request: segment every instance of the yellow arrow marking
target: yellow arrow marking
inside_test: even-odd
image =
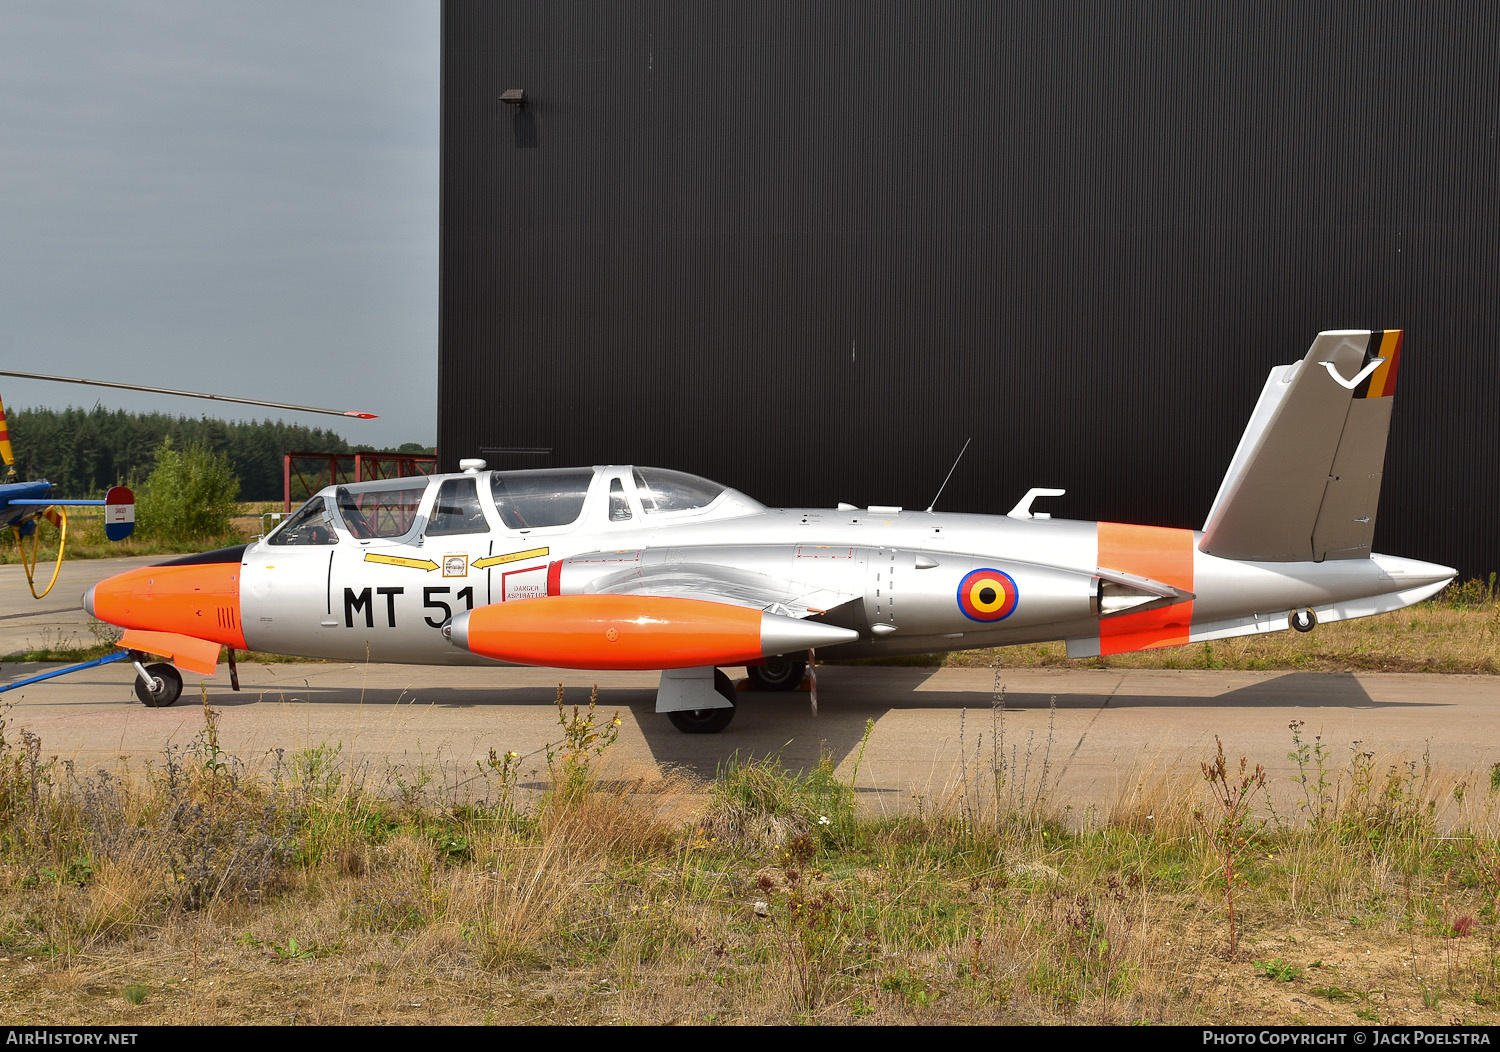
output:
[[[499,556],[494,556],[473,560],[471,566],[475,568],[486,568],[491,566],[545,556],[549,554],[550,548],[545,547]]]
[[[438,568],[439,564],[428,559],[418,559],[372,553],[366,553],[363,561],[400,566],[430,571]]]

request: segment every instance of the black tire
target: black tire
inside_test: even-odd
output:
[[[183,684],[182,676],[175,667],[168,663],[154,663],[145,667],[147,673],[157,681],[158,689],[153,691],[137,677],[135,684],[135,691],[140,701],[148,707],[170,707],[180,696]]]
[[[735,713],[735,690],[733,684],[722,670],[714,669],[714,690],[731,703],[729,707],[692,710],[680,710],[668,712],[668,718],[676,729],[683,733],[694,734],[708,734],[722,732],[733,720]]]
[[[1305,617],[1294,610],[1290,619],[1292,627],[1297,631],[1303,633],[1311,632],[1318,624],[1315,612],[1310,608],[1304,611]]]
[[[782,692],[795,690],[800,686],[806,673],[807,662],[805,656],[797,655],[777,655],[767,658],[763,665],[747,666],[747,674],[753,690],[772,692]]]

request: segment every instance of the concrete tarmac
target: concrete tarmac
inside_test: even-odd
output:
[[[81,770],[161,762],[169,746],[189,746],[203,728],[202,696],[220,713],[220,746],[262,771],[297,750],[329,745],[379,784],[425,770],[462,794],[482,788],[475,766],[491,750],[520,752],[527,772],[545,769],[546,745],[561,738],[554,701],[561,682],[567,705],[584,704],[597,684],[601,721],[618,712],[623,723],[606,772],[615,777],[656,779],[672,768],[708,779],[729,759],[776,755],[791,769],[811,768],[825,751],[846,777],[859,761],[857,785],[863,808],[895,812],[950,803],[966,784],[974,794],[998,759],[1009,767],[1008,793],[1028,774],[1033,787],[1045,767],[1048,795],[1056,807],[1109,809],[1162,777],[1198,793],[1200,763],[1213,757],[1217,733],[1231,759],[1265,764],[1283,806],[1298,798],[1288,724],[1303,720],[1303,738],[1320,735],[1335,768],[1346,769],[1352,751],[1373,752],[1379,765],[1429,757],[1445,775],[1488,785],[1490,765],[1500,762],[1500,677],[1386,674],[1049,669],[1031,670],[820,666],[816,716],[808,693],[742,693],[735,721],[720,735],[683,735],[653,711],[657,673],[298,662],[240,665],[241,692],[230,692],[226,666],[212,679],[187,675],[182,699],[170,709],[147,709],[134,698],[132,668],[118,663],[0,694],[10,744],[25,729],[40,736],[44,754],[74,761]],[[150,559],[65,564],[70,579],[42,602],[14,598],[19,567],[0,567],[0,655],[57,638],[93,639],[76,597],[94,580]],[[41,672],[42,666],[4,662],[0,683]],[[862,757],[858,754],[868,720],[874,725]]]

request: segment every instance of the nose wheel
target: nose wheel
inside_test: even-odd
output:
[[[168,663],[158,662],[143,667],[138,660],[135,664],[137,671],[135,691],[140,701],[148,707],[170,707],[180,696],[183,684],[182,676],[174,666]]]

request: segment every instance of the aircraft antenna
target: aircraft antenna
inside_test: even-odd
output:
[[[930,513],[934,510],[937,500],[940,496],[965,453],[972,440],[972,435],[966,441],[963,447],[958,455],[939,489],[934,497],[932,502],[926,510]]]
[[[9,376],[27,379],[71,383],[229,402],[300,412],[316,413],[363,419],[376,419],[376,414],[359,411],[345,411],[246,398],[221,394],[203,393],[107,381],[22,372],[0,370],[0,376]]]

